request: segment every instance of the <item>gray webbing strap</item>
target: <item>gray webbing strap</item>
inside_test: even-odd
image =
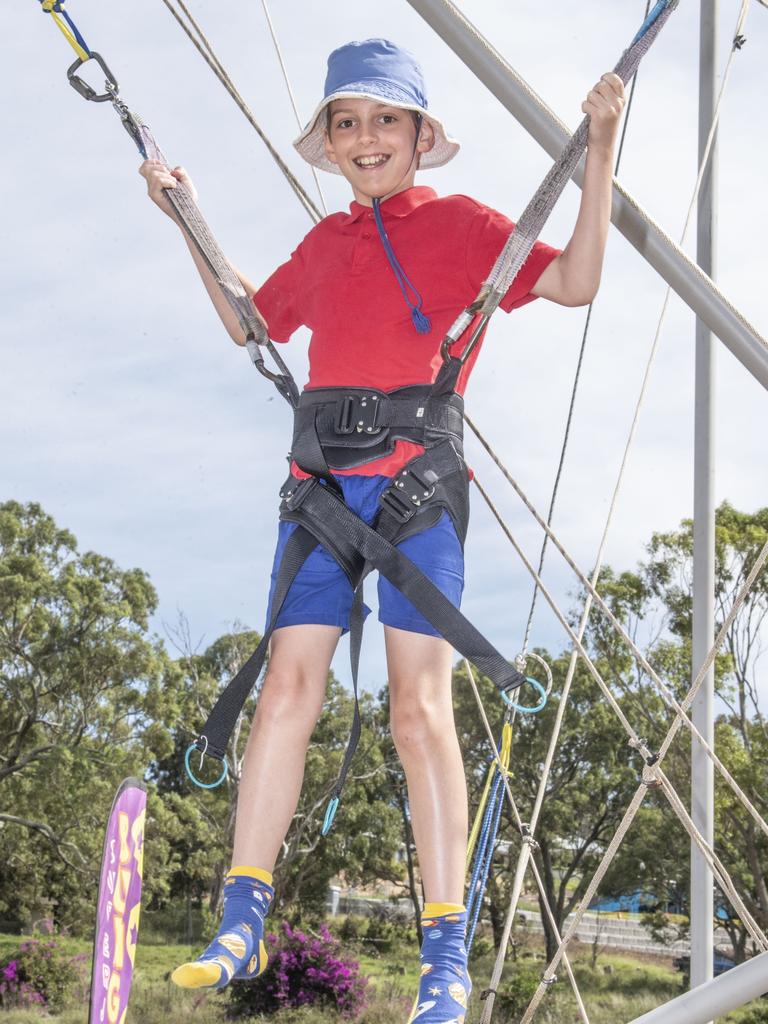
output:
[[[246,339],[246,349],[259,372],[274,382],[278,390],[295,409],[298,403],[298,390],[289,370],[270,340],[265,327],[257,315],[251,299],[223,253],[198,207],[191,190],[180,181],[175,188],[166,190],[166,195],[180,223],[200,254],[227,302],[237,318]],[[136,120],[136,143],[148,158],[170,166],[148,127]],[[268,351],[278,370],[277,374],[265,368],[262,347]]]
[[[493,266],[474,303],[462,312],[446,334],[446,341],[450,344],[458,341],[479,313],[487,319],[494,312],[523,266],[567,182],[573,174],[586,148],[590,119],[587,114],[523,212]],[[630,47],[625,51],[614,70],[625,84],[633,77],[643,57],[650,48],[677,4],[679,0],[659,0]]]

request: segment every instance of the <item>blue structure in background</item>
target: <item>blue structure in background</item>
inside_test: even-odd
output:
[[[590,904],[589,909],[600,913],[629,913],[636,914],[651,913],[661,909],[666,913],[680,914],[685,912],[681,898],[674,895],[665,901],[661,900],[653,893],[642,890],[637,890],[633,893],[616,897],[596,897]]]

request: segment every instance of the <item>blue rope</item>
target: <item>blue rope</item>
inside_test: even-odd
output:
[[[495,757],[492,762],[494,773],[477,843],[467,897],[467,911],[468,927],[466,941],[467,951],[471,949],[479,919],[491,867],[504,804],[504,774]]]
[[[496,839],[498,832],[504,804],[502,789],[502,778],[499,773],[497,780],[498,785],[494,794],[495,810],[494,821],[489,833],[489,839],[481,877],[479,885],[479,890],[471,926],[468,936],[468,948],[471,947],[482,906],[483,899],[487,886],[488,878],[493,859]]]
[[[468,919],[470,919],[477,899],[479,879],[489,835],[491,816],[493,812],[498,779],[496,774],[493,779],[488,801],[486,805],[474,857],[472,874],[470,879],[467,903],[467,909]]]
[[[77,27],[62,6],[64,0],[58,0],[52,7],[52,11],[62,16],[67,23],[78,43],[87,54],[91,55],[90,48],[84,39]],[[44,0],[38,0],[42,4]],[[48,13],[45,9],[43,13]]]
[[[467,904],[468,919],[469,923],[466,941],[467,951],[470,951],[481,911],[494,851],[503,805],[500,792],[503,780],[497,766],[484,817],[475,857]]]
[[[421,334],[429,333],[432,325],[428,316],[422,312],[423,301],[422,296],[407,276],[395,253],[385,228],[380,209],[380,202],[379,198],[373,198],[373,210],[378,231],[388,260],[404,298],[411,312],[411,317],[416,330]],[[415,298],[415,302],[410,299],[409,291]]]

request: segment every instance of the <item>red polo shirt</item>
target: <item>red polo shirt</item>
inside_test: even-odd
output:
[[[474,299],[514,226],[505,216],[462,194],[439,198],[431,187],[417,186],[392,196],[381,205],[382,218],[398,260],[423,298],[423,308],[433,326],[427,335],[417,333],[377,232],[372,209],[353,201],[349,214],[337,213],[326,217],[311,230],[286,263],[278,268],[252,298],[275,342],[286,342],[302,324],[310,328],[308,388],[343,386],[370,387],[388,391],[405,386],[432,382],[441,364],[440,345],[445,334],[460,312]],[[559,250],[538,242],[500,305],[508,312],[536,298],[530,290]],[[392,475],[423,448],[399,440],[392,455],[349,471],[361,475]],[[457,390],[463,394],[480,344],[460,376]]]

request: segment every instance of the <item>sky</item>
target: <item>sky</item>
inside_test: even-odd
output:
[[[38,502],[87,549],[148,571],[160,597],[153,627],[162,636],[184,615],[194,644],[203,647],[238,623],[262,629],[289,433],[290,410],[221,329],[174,228],[146,198],[134,148],[109,106],[85,103],[67,84],[65,72],[74,55],[34,0],[6,10],[13,47],[6,48],[0,124],[3,139],[0,339],[1,497]],[[159,0],[136,0],[129,9],[110,0],[68,0],[67,11],[117,76],[125,102],[145,118],[171,162],[185,165],[198,187],[201,207],[225,252],[253,281],[262,281],[289,253],[312,225],[260,142]],[[431,107],[464,146],[457,160],[420,178],[443,194],[467,193],[513,217],[519,214],[551,163],[547,156],[404,0],[336,0],[332,5],[273,0],[271,11],[302,117],[308,117],[321,96],[327,53],[350,39],[384,35],[415,51],[425,68]],[[596,303],[555,522],[556,531],[585,572],[592,566],[666,286],[616,230],[611,230],[601,291]],[[498,313],[467,395],[467,408],[537,507],[545,510],[554,478],[585,312],[537,301],[508,317]],[[694,317],[678,298],[672,300],[606,555],[616,569],[634,568],[652,532],[672,529],[692,513]],[[753,2],[725,103],[720,137],[717,280],[723,291],[764,336],[768,332],[763,241],[767,233],[765,98],[768,94],[768,10]],[[600,74],[613,65],[641,22],[645,0],[543,5],[532,0],[462,0],[462,11],[571,128],[579,124],[581,100]],[[620,178],[623,184],[671,236],[679,236],[696,174],[698,5],[683,0],[641,69]],[[298,133],[260,3],[191,0],[190,5],[266,132],[310,191],[313,178],[290,144]],[[763,388],[718,344],[716,494],[746,512],[765,506],[768,402]],[[510,658],[520,649],[531,597],[531,580],[476,496],[467,548],[466,614]],[[538,554],[540,531],[472,440],[467,455],[532,561]],[[368,627],[361,672],[363,687],[376,690],[387,680],[379,626]],[[580,192],[569,184],[543,235],[563,247],[574,224]],[[577,583],[552,550],[543,575],[560,603],[571,608]],[[530,642],[559,652],[568,640],[541,600]],[[352,199],[342,178],[322,176],[329,210],[345,209]],[[722,0],[720,53],[725,62],[740,3]],[[303,383],[308,337],[299,331],[283,354]],[[341,644],[334,669],[347,680],[347,644]],[[768,677],[760,685],[768,705]]]

